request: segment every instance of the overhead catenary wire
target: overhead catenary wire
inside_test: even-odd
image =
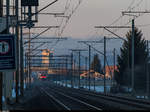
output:
[[[128,6],[127,10],[131,10],[131,6],[135,3],[135,0],[132,0],[130,5]]]
[[[77,5],[71,12],[68,16],[68,17],[65,22],[64,27],[63,25],[59,33],[58,34],[59,37],[61,37],[63,33],[69,22],[71,18],[78,8],[82,2],[82,0],[79,0],[78,4]],[[59,41],[59,38],[51,47],[51,48],[56,46]],[[71,3],[71,0],[70,1]],[[70,6],[70,5],[69,4],[69,6]]]
[[[129,6],[128,5],[127,12],[129,9],[129,11],[133,10],[138,7],[140,6],[140,5],[143,1],[144,0],[140,0],[135,6],[131,7],[135,2],[135,0],[133,0]],[[122,16],[118,16],[120,17],[118,18],[113,22],[109,25],[114,25],[116,23],[125,16],[123,14]],[[138,15],[134,18],[137,19],[139,17],[144,15],[144,13]],[[113,31],[114,33],[118,31],[119,30],[121,29],[115,28],[117,29],[113,29]],[[131,20],[128,21],[128,22],[123,25],[127,25],[132,22],[131,21]]]

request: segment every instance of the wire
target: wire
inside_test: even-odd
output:
[[[145,24],[143,25],[136,25],[134,26],[141,27],[146,27],[150,26],[150,24]]]
[[[110,26],[113,25],[119,21],[123,16],[122,14],[120,17],[118,17],[115,21],[110,24]]]
[[[131,8],[131,7],[135,2],[135,0],[133,0],[127,9],[127,10],[131,10],[135,9],[135,8],[140,6],[140,5],[143,1],[144,0],[140,0],[135,6]],[[121,16],[118,18],[112,23],[109,25],[112,25],[118,22],[123,16],[124,15]],[[134,18],[137,19],[139,17],[145,15],[143,14],[140,14]],[[118,31],[119,30],[121,29],[113,29],[113,31],[114,33]],[[125,24],[126,25],[128,25],[131,21],[131,20]]]
[[[132,0],[131,4],[128,6],[127,10],[130,10],[132,5],[135,3],[135,0]]]
[[[71,19],[72,15],[73,15],[80,5],[82,1],[83,0],[79,0],[78,4],[77,5],[72,11],[69,15],[65,22],[64,26],[62,26],[62,28],[58,34],[59,37],[61,37],[65,29],[68,24],[70,19]],[[55,47],[59,41],[59,39],[51,46],[54,47]],[[64,11],[70,10],[68,9]],[[71,3],[71,0],[70,0],[70,4]],[[70,6],[72,5],[68,5]],[[63,22],[62,21],[62,23],[63,23]]]

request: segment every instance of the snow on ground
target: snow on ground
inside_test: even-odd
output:
[[[103,93],[104,91],[104,86],[95,86],[95,90],[96,92],[100,92]],[[137,99],[148,99],[148,96],[136,96]],[[56,83],[64,86],[66,86],[66,84],[60,81],[54,81],[54,83],[58,82]],[[111,86],[106,86],[106,91],[109,92],[110,92],[110,90]],[[89,86],[83,86],[83,88],[88,89],[89,89]],[[95,91],[94,90],[94,86],[90,86],[91,90]],[[71,87],[71,85],[69,84],[67,84],[67,87]],[[75,86],[73,87],[78,89],[78,86]],[[130,91],[133,89],[129,88],[129,92]]]
[[[5,102],[5,98],[6,97],[2,96],[2,102]]]
[[[95,91],[97,92],[104,92],[104,86],[95,86]],[[66,84],[60,81],[55,81],[53,82],[61,85],[66,86]],[[110,86],[106,86],[106,91],[109,92],[110,90]],[[90,86],[91,90],[93,90],[94,92],[94,86]],[[71,85],[69,84],[67,84],[67,87],[71,87]],[[83,87],[83,88],[87,88],[88,89],[90,87],[86,86],[88,87],[84,86]],[[74,88],[78,88],[78,86],[74,86]]]
[[[26,83],[24,83],[24,89],[26,89]]]
[[[14,87],[12,90],[12,97],[15,98],[16,97],[16,93]]]
[[[14,82],[12,90],[12,97],[15,98],[16,97],[15,84]],[[21,94],[20,87],[20,83],[19,86],[18,92],[20,96]],[[26,83],[24,83],[24,89],[26,89]]]
[[[137,99],[148,99],[148,96],[136,96]]]

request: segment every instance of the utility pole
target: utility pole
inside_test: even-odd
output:
[[[3,74],[4,73],[0,72],[0,111],[2,111],[3,101],[2,102],[3,90]]]
[[[135,31],[134,32],[135,28],[135,22],[134,24],[135,20],[135,17],[139,17],[135,15],[132,14],[140,14],[145,13],[146,14],[150,13],[150,11],[122,11],[122,15],[124,15],[133,16],[134,18],[132,20],[132,51],[131,55],[132,53],[131,59],[132,57],[131,68],[131,72],[132,80],[131,84],[132,88],[132,94],[134,95],[135,92],[134,87],[134,39],[135,33],[134,35]]]
[[[25,84],[27,84],[27,73],[28,75],[27,70],[27,52],[25,52],[25,71],[26,69],[25,74]]]
[[[73,53],[71,53],[71,88],[73,88]]]
[[[134,24],[134,19],[132,19],[132,72],[131,70],[132,76],[132,91],[134,95],[134,38],[135,34],[133,33],[135,33],[134,29],[135,31],[134,27],[135,29]]]
[[[7,29],[7,34],[9,34],[9,19],[10,7],[9,8],[10,4],[10,0],[6,0],[6,29],[7,27],[6,31]]]
[[[76,62],[74,58],[73,61],[73,89],[76,83],[75,82],[75,71],[76,73],[75,66],[75,62]]]
[[[122,37],[113,32],[107,28],[132,28],[133,29],[133,26],[131,27],[131,26],[95,26],[95,28],[103,28],[109,32],[116,36],[119,38],[125,41],[125,39]],[[129,54],[131,54],[128,52],[128,67],[129,67]],[[123,15],[125,15],[125,13],[127,13],[127,12],[122,12]],[[133,69],[132,69],[132,78],[133,78]],[[134,68],[133,66],[135,65],[132,64],[132,68]],[[135,49],[132,47],[132,50]],[[132,81],[133,82],[133,80]],[[132,57],[133,58],[133,57]],[[132,60],[133,60],[133,59]],[[133,63],[133,62],[132,62]],[[132,83],[133,84],[133,83]],[[132,86],[133,86],[133,85]]]
[[[90,74],[91,62],[90,64],[91,60],[91,46],[89,44],[89,89],[90,91],[91,79]]]
[[[104,35],[104,94],[106,94],[106,37]]]
[[[89,46],[89,74],[88,78],[89,84],[89,91],[91,88],[90,89],[91,83],[91,79],[90,74],[91,62],[90,64],[91,60],[91,48],[95,49],[90,45],[86,43],[101,43],[101,39],[100,41],[78,41],[79,43],[83,43]],[[101,54],[102,54],[102,53],[101,52]],[[103,55],[104,55],[104,54],[103,53]]]
[[[3,107],[2,109],[3,105],[2,97],[3,95],[3,72],[0,72],[0,111],[2,111]],[[0,17],[4,16],[3,15],[3,0],[0,0]]]
[[[94,92],[95,90],[95,67],[94,68],[94,78],[93,76],[94,80]],[[95,65],[95,61],[94,60],[94,65]]]
[[[147,95],[149,99],[149,88],[150,90],[149,85],[149,77],[150,79],[149,74],[149,68],[148,57],[146,62],[147,67],[146,71],[147,75],[147,87],[146,85],[147,89]],[[149,57],[149,43],[147,39],[147,49],[148,55]]]
[[[67,86],[67,82],[68,70],[68,62],[67,64],[68,60],[66,56],[66,74],[65,81],[66,79],[65,83],[66,81],[66,88]]]
[[[29,73],[28,71],[29,75],[29,87],[31,87],[31,68],[30,70],[31,66],[31,62],[30,64],[31,59],[30,54],[31,56],[31,50],[30,52],[31,48],[30,49],[31,45],[31,42],[30,44],[31,40],[31,34],[30,30],[32,26],[33,22],[32,24],[32,11],[31,6],[28,6],[28,11],[29,9],[28,14],[28,19],[29,17],[28,23],[30,23],[29,28],[28,26],[29,30],[29,41],[28,45],[29,51]]]
[[[88,59],[89,58],[85,57],[85,70],[87,73],[88,67],[88,62],[87,64]],[[85,78],[86,84],[86,89],[87,87],[87,77]]]
[[[28,67],[29,61],[27,60],[29,60],[28,56],[29,58],[28,52],[27,50],[26,55],[26,70],[27,70],[26,74],[27,72],[26,77],[26,84],[28,89],[28,84],[29,80],[28,77],[29,79],[28,74],[29,74],[28,71],[29,73]]]
[[[80,63],[81,59],[80,61],[81,54],[80,56],[82,50],[83,51],[88,51],[84,49],[69,49],[72,51],[77,51],[79,56],[79,60],[78,71],[78,82],[79,80],[78,85],[80,89],[80,82],[81,84],[80,79],[80,75],[81,71],[80,67]]]
[[[55,74],[56,84],[57,86],[58,84],[58,76],[59,76],[61,71],[60,66],[61,65],[57,65],[56,63],[56,65],[58,69],[57,68],[58,72],[56,76]]]
[[[3,15],[3,0],[0,0],[0,17],[4,16]]]
[[[19,1],[17,0],[15,0],[15,11],[17,24],[15,30],[16,28],[15,34],[16,32],[16,39],[17,37],[16,42],[16,49],[17,47],[16,51],[17,59],[17,64],[16,77],[16,102],[18,103],[19,98],[18,100],[19,93],[18,92],[19,88],[18,90],[19,85],[18,87],[19,81]]]
[[[58,85],[62,86],[61,85],[60,80],[61,82],[61,79],[63,83],[64,77],[63,66],[63,64],[58,64],[58,65],[60,69],[60,71],[58,75],[58,80],[57,78],[58,82]],[[61,84],[63,85],[64,83]],[[62,72],[63,74],[61,74]]]
[[[130,54],[130,46],[128,44],[128,51],[127,49],[128,55],[128,74],[131,80],[131,76],[130,63],[130,57],[131,59]],[[128,90],[131,83],[130,81],[128,88]]]
[[[24,96],[24,55],[23,42],[23,27],[21,24],[20,29],[20,75],[21,85],[20,83],[21,87],[20,88],[21,92],[21,96]],[[21,16],[21,22],[22,20],[22,14]],[[20,9],[22,10],[22,8]],[[21,11],[21,12],[22,12],[23,11]]]
[[[114,85],[114,81],[115,72],[115,68],[116,64],[115,63],[116,59],[115,61],[116,53],[116,49],[114,47],[114,53],[113,51],[114,57],[114,69],[113,67],[114,70],[112,79],[113,81],[112,81]]]
[[[31,57],[30,58],[31,52],[30,53],[31,48],[30,37],[31,39],[30,35],[31,37],[30,32],[30,27],[29,29],[29,38],[28,49],[29,47],[28,52],[28,72],[29,84],[29,88],[31,84],[31,72],[30,65],[31,67],[30,63]]]
[[[79,67],[78,65],[79,69],[78,67],[79,76],[78,74],[79,82],[79,90],[80,88],[80,50],[79,53]]]

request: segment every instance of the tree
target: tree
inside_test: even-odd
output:
[[[94,57],[94,58],[91,64],[91,69],[95,71],[96,72],[101,73],[102,69],[101,71],[101,62],[97,53]]]
[[[134,70],[135,76],[134,85],[135,85],[134,89],[137,90],[145,90],[146,88],[146,65],[148,62],[149,56],[148,58],[148,53],[146,49],[146,40],[143,38],[142,37],[143,35],[140,29],[140,32],[136,27],[135,29],[135,35],[134,39],[135,43],[135,53],[134,51],[135,57],[134,56],[135,62],[134,64],[135,68],[135,72]],[[131,86],[131,55],[132,57],[131,52],[132,46],[131,48],[132,38],[132,31],[130,30],[126,35],[127,40],[125,41],[124,42],[122,48],[120,48],[121,54],[122,55],[118,56],[118,60],[117,58],[118,64],[118,71],[115,71],[115,79],[117,83],[118,84],[124,86]]]

